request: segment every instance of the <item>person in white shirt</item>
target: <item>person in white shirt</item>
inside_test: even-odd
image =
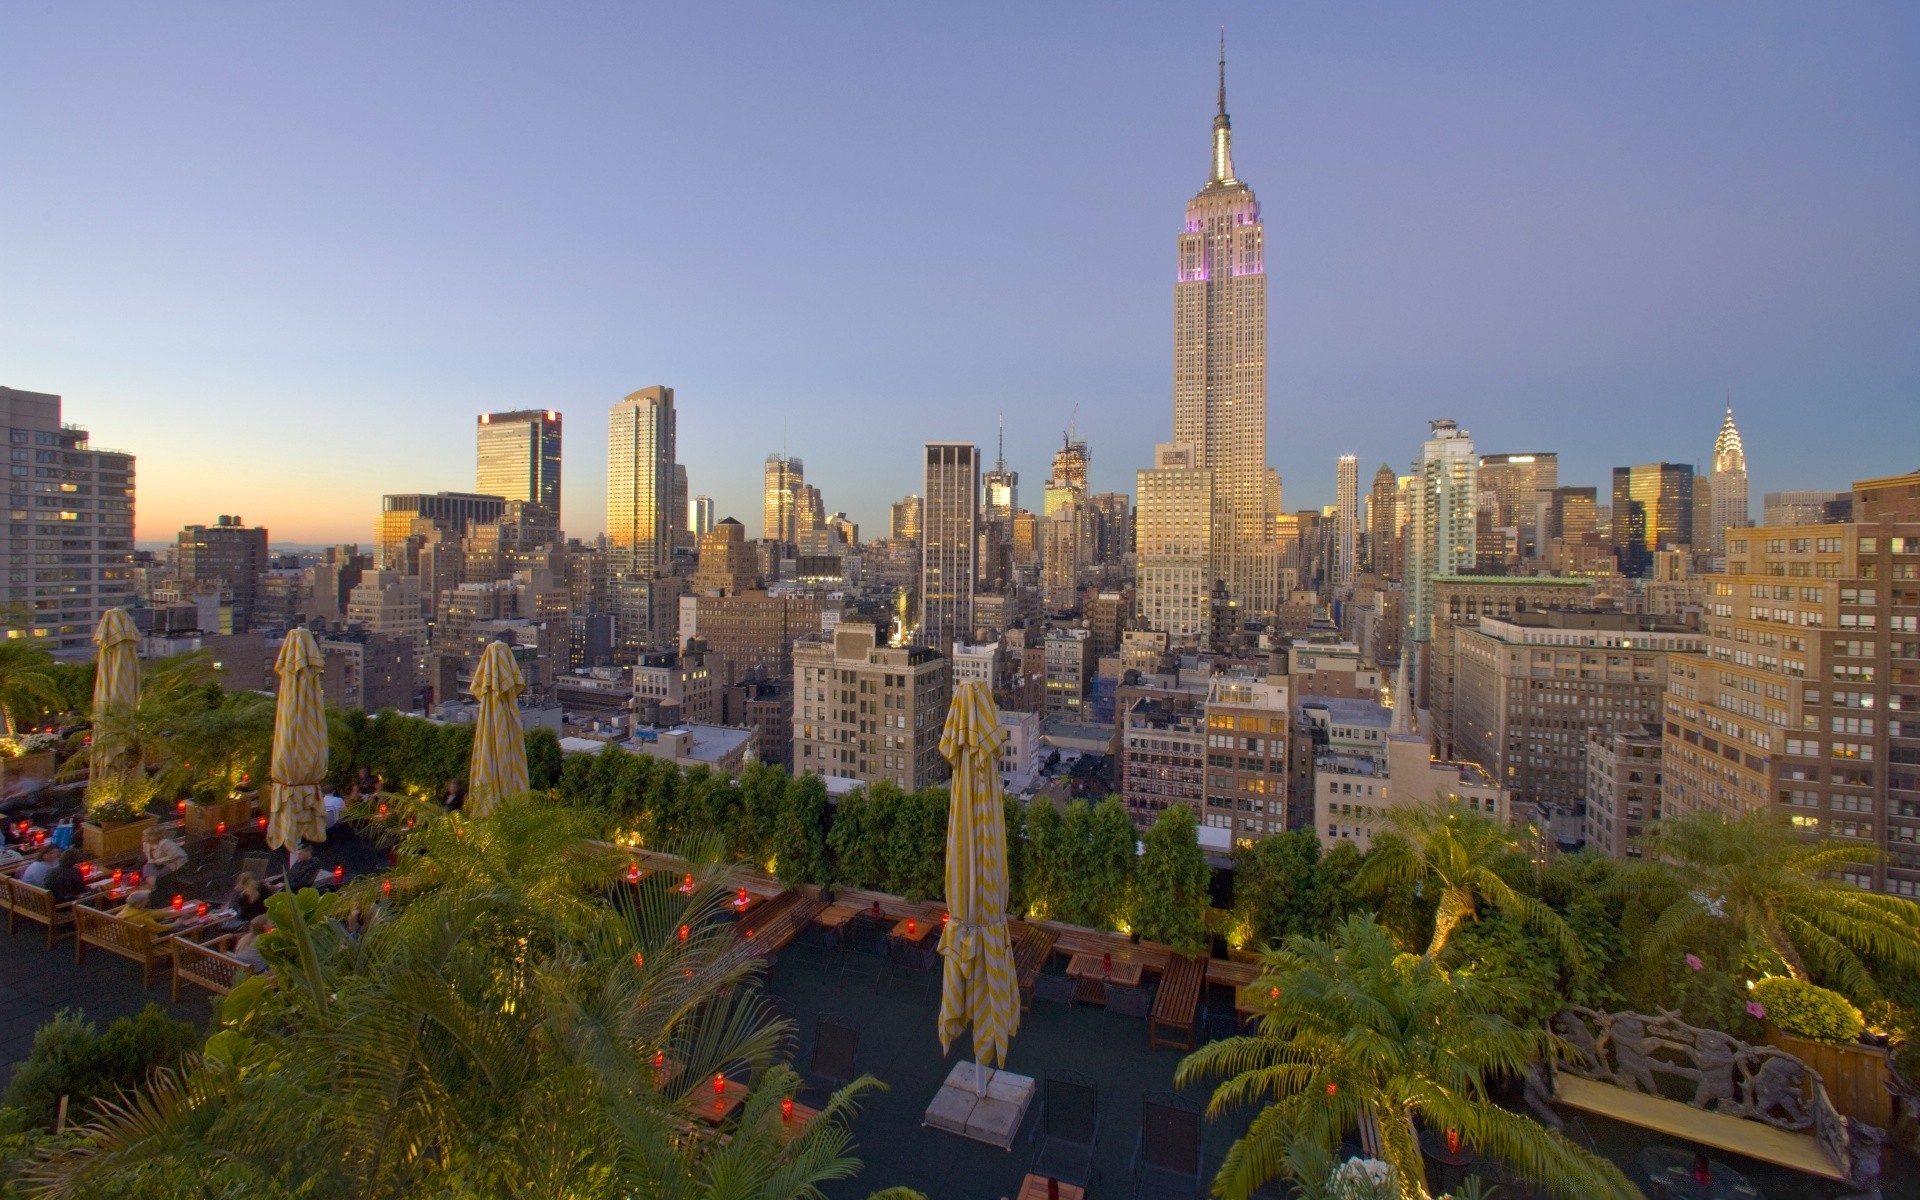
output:
[[[346,800],[333,790],[329,790],[323,799],[324,814],[326,827],[330,829],[336,825],[343,818],[347,805]]]
[[[149,886],[156,884],[160,878],[185,866],[188,860],[188,855],[178,842],[167,836],[158,826],[148,828],[143,835],[144,864],[142,870],[143,877]]]
[[[18,877],[21,882],[37,887],[44,888],[47,880],[57,865],[61,853],[60,848],[54,845],[48,845],[21,871]]]

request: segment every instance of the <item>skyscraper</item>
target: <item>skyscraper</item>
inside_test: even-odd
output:
[[[1043,514],[1049,516],[1070,502],[1079,505],[1083,502],[1087,491],[1090,463],[1090,457],[1086,441],[1077,439],[1071,425],[1064,435],[1062,447],[1053,455],[1052,466],[1045,488]]]
[[[560,413],[549,410],[520,410],[480,415],[477,420],[476,468],[476,493],[542,505],[558,522],[561,512],[562,421]]]
[[[1647,574],[1651,567],[1656,549],[1687,549],[1692,547],[1694,516],[1693,466],[1661,462],[1614,469],[1612,479],[1612,540],[1619,557],[1620,572],[1638,578]]]
[[[710,496],[698,495],[691,498],[688,505],[687,524],[689,530],[697,540],[701,538],[716,525],[716,503]]]
[[[1710,547],[1715,557],[1723,557],[1726,549],[1726,533],[1729,528],[1745,528],[1751,526],[1747,469],[1741,437],[1734,423],[1732,408],[1729,404],[1714,444],[1710,482]]]
[[[894,538],[918,540],[922,532],[922,498],[917,495],[909,495],[891,505],[890,536]]]
[[[1191,447],[1163,444],[1156,447],[1154,468],[1137,471],[1136,546],[1137,550],[1136,601],[1138,614],[1145,629],[1165,632],[1175,644],[1205,646],[1212,640],[1211,577],[1215,529],[1213,472],[1193,465],[1196,455]]]
[[[1400,573],[1395,560],[1395,548],[1399,526],[1397,475],[1389,465],[1382,464],[1374,475],[1367,507],[1368,530],[1367,545],[1367,566],[1372,573],[1396,579]]]
[[[983,475],[982,550],[979,566],[981,587],[990,591],[1002,591],[1012,579],[1012,528],[1013,516],[1018,507],[1018,472],[1008,468],[1004,455],[1004,423],[1002,419],[996,461],[993,469]]]
[[[1406,535],[1411,597],[1409,617],[1416,643],[1430,640],[1435,577],[1473,573],[1477,548],[1476,493],[1478,462],[1470,434],[1450,419],[1430,421],[1431,434],[1415,464],[1411,511]]]
[[[1359,513],[1357,456],[1343,455],[1337,460],[1336,477],[1334,583],[1335,588],[1351,588],[1357,568]]]
[[[1253,191],[1235,176],[1231,152],[1231,129],[1225,103],[1223,44],[1209,179],[1187,208],[1185,226],[1177,242],[1174,366],[1174,443],[1193,447],[1196,467],[1212,471],[1221,528],[1213,535],[1214,577],[1225,581],[1230,595],[1244,613],[1270,612],[1275,608],[1278,571],[1271,545],[1279,500],[1271,495],[1266,432],[1266,287],[1262,217]]]
[[[1476,484],[1482,505],[1491,503],[1494,526],[1517,531],[1518,549],[1527,556],[1539,556],[1541,514],[1558,485],[1557,452],[1482,454]]]
[[[676,423],[673,389],[661,385],[633,392],[613,407],[610,414],[607,513],[610,569],[615,577],[643,577],[670,563],[676,522],[674,518]]]
[[[925,446],[925,478],[922,520],[921,621],[918,642],[947,655],[954,639],[970,637],[973,624],[972,607],[979,518],[980,460],[976,445],[961,442],[928,442]]]
[[[765,461],[763,539],[789,547],[796,543],[798,530],[797,517],[800,492],[804,485],[804,466],[798,457],[787,458],[782,454],[770,454]]]

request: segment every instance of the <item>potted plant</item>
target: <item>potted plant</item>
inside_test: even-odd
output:
[[[43,784],[53,777],[56,758],[54,748],[59,740],[56,734],[44,733],[27,733],[0,736],[0,789],[7,788],[19,781],[28,780],[37,781]]]
[[[95,860],[107,860],[130,854],[139,849],[145,830],[158,819],[149,812],[149,806],[160,793],[160,781],[141,772],[131,771],[105,776],[90,783],[85,802],[85,819],[82,825],[82,847],[87,856]]]
[[[239,829],[252,817],[253,796],[242,789],[242,782],[217,773],[200,781],[189,798],[184,811],[184,826],[187,833],[198,836],[215,835],[226,829]]]

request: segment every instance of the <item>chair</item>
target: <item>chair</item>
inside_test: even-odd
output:
[[[1148,986],[1132,987],[1109,984],[1105,986],[1106,1007],[1109,1012],[1123,1017],[1145,1019],[1152,1010],[1155,992]]]
[[[1099,1176],[1092,1162],[1099,1121],[1098,1090],[1090,1080],[1074,1074],[1049,1074],[1043,1082],[1041,1115],[1033,1136],[1038,1146],[1029,1169],[1030,1173],[1071,1183],[1084,1188],[1090,1186]]]
[[[858,1045],[858,1030],[851,1022],[835,1016],[823,1016],[816,1020],[814,1038],[806,1078],[809,1089],[822,1094],[832,1092],[852,1082],[858,1074],[855,1063]]]
[[[174,968],[170,995],[173,1003],[179,1003],[183,983],[198,986],[216,995],[226,996],[234,986],[251,974],[251,967],[227,953],[238,940],[238,935],[227,934],[215,937],[204,943],[196,942],[184,937],[170,939]]]
[[[237,850],[238,840],[235,836],[230,834],[220,836],[215,839],[212,856],[213,871],[224,881],[231,870]]]
[[[47,926],[47,948],[52,950],[65,935],[73,930],[73,904],[57,904],[50,891],[12,878],[0,877],[0,886],[8,889],[11,898],[8,907],[8,931],[10,935],[16,931],[18,922],[21,917]]]
[[[269,876],[271,857],[267,852],[250,852],[240,857],[239,872],[251,875],[265,885],[269,883]],[[284,875],[279,879],[284,882]]]
[[[1075,990],[1075,980],[1067,976],[1043,973],[1036,976],[1033,985],[1033,992],[1036,999],[1070,1006],[1074,998]]]
[[[1202,1194],[1202,1128],[1199,1110],[1169,1093],[1149,1094],[1143,1097],[1141,1125],[1130,1169],[1135,1183],[1134,1200],[1192,1200]]]
[[[87,947],[91,945],[128,959],[142,966],[143,987],[150,990],[156,968],[171,968],[173,957],[168,935],[144,923],[127,920],[83,904],[73,906],[76,964],[84,963]]]

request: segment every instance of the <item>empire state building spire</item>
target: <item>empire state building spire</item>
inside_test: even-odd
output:
[[[1223,31],[1221,35],[1217,100],[1217,113],[1213,125],[1213,158],[1209,185],[1227,185],[1236,183],[1231,156],[1231,127],[1225,100],[1225,56]]]

